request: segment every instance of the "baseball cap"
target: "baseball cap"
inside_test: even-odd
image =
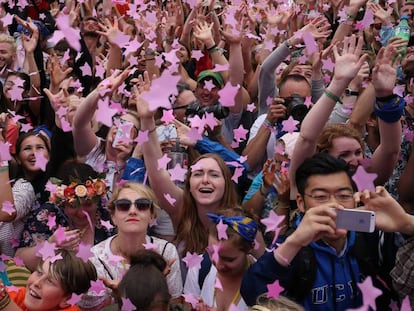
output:
[[[212,70],[205,70],[200,72],[197,78],[197,83],[198,83],[204,80],[211,78],[218,83],[219,86],[222,87],[224,86],[224,82],[223,78],[221,74],[217,72],[213,72]]]

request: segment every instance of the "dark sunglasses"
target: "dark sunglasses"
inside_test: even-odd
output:
[[[134,204],[137,210],[141,211],[145,211],[151,209],[152,209],[153,203],[154,202],[150,199],[143,198],[139,199],[136,199],[133,203],[131,200],[127,199],[119,199],[114,201],[114,204],[117,210],[122,212],[126,212],[130,209],[132,204]]]

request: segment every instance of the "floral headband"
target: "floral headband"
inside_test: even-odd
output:
[[[57,205],[67,202],[77,207],[84,201],[87,200],[99,201],[103,195],[105,195],[107,191],[107,186],[104,180],[99,178],[94,179],[90,178],[84,183],[78,180],[74,180],[68,185],[63,184],[61,180],[54,178],[49,179],[53,185],[50,190],[50,194],[49,201]]]

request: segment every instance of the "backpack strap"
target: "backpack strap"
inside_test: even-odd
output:
[[[210,255],[209,257],[208,253],[204,253],[203,256],[203,261],[202,259],[200,270],[199,268],[198,282],[200,290],[201,290],[205,279],[211,268],[212,262],[211,264]]]

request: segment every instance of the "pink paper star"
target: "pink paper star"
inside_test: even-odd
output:
[[[96,120],[104,124],[109,127],[113,126],[112,125],[112,118],[118,111],[109,107],[109,100],[107,97],[103,100],[98,100],[98,107],[96,116]]]
[[[185,294],[181,295],[184,297],[185,302],[189,303],[191,304],[193,309],[195,309],[199,301],[198,298],[191,294]]]
[[[138,132],[138,136],[136,137],[134,141],[141,145],[149,140],[148,136],[149,130],[143,130],[145,131],[140,131]]]
[[[228,238],[227,231],[228,225],[223,223],[222,219],[220,219],[219,223],[216,225],[218,237],[219,240],[227,240]]]
[[[164,197],[168,202],[170,205],[174,206],[176,202],[176,199],[172,197],[169,193],[164,193]]]
[[[67,302],[68,304],[73,305],[77,304],[81,299],[83,294],[78,295],[74,293],[72,293],[71,297]]]
[[[323,64],[322,68],[327,70],[331,72],[335,71],[334,70],[335,64],[329,56],[327,59],[322,59],[322,64]]]
[[[208,89],[206,90],[210,91],[216,87],[214,83],[213,84],[212,80],[206,80],[204,83],[204,89]]]
[[[376,191],[375,190],[374,180],[376,179],[377,175],[376,173],[367,173],[362,165],[359,165],[355,173],[352,177],[352,178],[357,186],[358,190],[358,191],[362,192],[364,190]]]
[[[273,298],[277,300],[279,298],[280,292],[281,294],[284,290],[284,288],[279,284],[279,280],[276,280],[274,283],[270,284],[267,285],[268,293],[267,292],[267,297],[269,297]]]
[[[376,306],[375,302],[376,298],[382,294],[381,290],[373,286],[372,280],[370,276],[369,276],[361,283],[357,284],[361,291],[363,296],[363,303],[364,307],[368,307],[369,305],[374,311],[376,308]]]
[[[151,87],[149,92],[143,94],[141,97],[149,103],[149,107],[153,112],[159,108],[163,108],[170,109],[171,105],[168,98],[170,94],[177,94],[176,86],[180,78],[180,75],[173,75],[167,70],[158,78],[152,80]]]
[[[16,213],[15,207],[14,209],[14,204],[12,202],[8,201],[4,201],[2,205],[2,211],[10,215],[12,215],[15,211]]]
[[[158,245],[155,243],[144,243],[143,245],[146,250],[153,250],[157,249]]]
[[[106,289],[106,288],[102,280],[99,280],[95,281],[91,281],[91,284],[90,291],[98,296],[102,296],[105,293]]]
[[[247,135],[249,131],[245,129],[241,124],[238,128],[233,130],[234,135],[234,139],[239,142],[243,140],[246,140]]]
[[[3,161],[7,161],[11,160],[10,148],[11,144],[10,143],[6,141],[7,142],[0,142],[0,159]]]
[[[48,258],[55,256],[56,243],[49,243],[48,241],[44,241],[41,246],[38,250],[35,256],[42,257],[43,260],[45,260]]]
[[[47,225],[50,231],[51,230],[56,226],[56,216],[54,215],[48,215],[48,218]]]
[[[403,300],[402,302],[400,311],[410,311],[412,310],[410,301],[409,296],[406,296]]]
[[[6,13],[6,15],[2,18],[0,20],[2,21],[3,25],[3,27],[6,27],[12,24],[13,22],[13,16],[12,14]]]
[[[77,250],[76,256],[80,258],[86,263],[89,259],[90,258],[94,256],[94,255],[91,251],[91,246],[82,242],[79,245],[78,252]]]
[[[66,236],[65,231],[66,231],[64,227],[60,226],[56,229],[54,236],[55,234],[55,238],[58,244],[62,243],[62,242],[66,241]]]
[[[254,103],[250,103],[252,104],[248,104],[246,110],[250,112],[251,112],[255,111],[256,107]]]
[[[158,168],[158,170],[165,169],[166,169],[169,162],[171,162],[171,157],[170,159],[166,153],[165,152],[161,158],[157,160]]]
[[[219,278],[217,277],[216,276],[214,288],[219,289],[217,290],[223,291],[223,287],[221,282]]]
[[[310,32],[308,31],[306,31],[302,33],[302,37],[305,45],[306,46],[306,50],[308,55],[311,55],[319,51],[318,48],[317,44],[314,38]]]
[[[287,120],[283,121],[282,122],[282,130],[288,132],[288,133],[292,133],[296,131],[297,130],[297,126],[300,122],[296,120],[295,121],[291,115]]]
[[[42,171],[46,171],[46,166],[48,162],[48,157],[47,159],[43,152],[36,152],[35,155],[35,160],[36,160],[34,165],[36,168],[40,168]]]
[[[114,229],[114,227],[109,220],[107,221],[101,220],[100,222],[102,226],[106,228],[108,231],[112,229],[113,227]]]
[[[186,173],[187,173],[187,170],[181,167],[181,166],[178,162],[175,167],[173,169],[169,169],[168,171],[171,176],[171,180],[174,181],[179,181],[184,182]]]
[[[236,183],[238,183],[238,178],[239,180],[240,176],[242,176],[244,169],[244,167],[236,167],[234,171],[234,173],[231,179]]]
[[[235,105],[235,99],[236,95],[240,88],[240,85],[234,86],[233,87],[229,81],[226,84],[218,93],[220,97],[220,103],[225,107],[231,107]]]
[[[171,121],[173,121],[175,119],[174,112],[171,108],[171,110],[165,110],[167,109],[163,110],[163,115],[160,120],[163,122],[167,123],[171,123]]]
[[[201,263],[203,259],[203,256],[196,253],[191,253],[187,251],[186,256],[182,258],[182,260],[186,265],[188,269],[192,268],[196,268],[200,269],[201,267]]]
[[[126,298],[122,297],[122,306],[121,311],[131,311],[136,310],[136,306],[133,304],[129,298]]]
[[[266,227],[265,233],[272,231],[277,232],[281,229],[279,227],[285,218],[284,214],[283,216],[281,216],[277,215],[273,210],[271,210],[268,217],[261,220],[261,223],[265,225]]]

